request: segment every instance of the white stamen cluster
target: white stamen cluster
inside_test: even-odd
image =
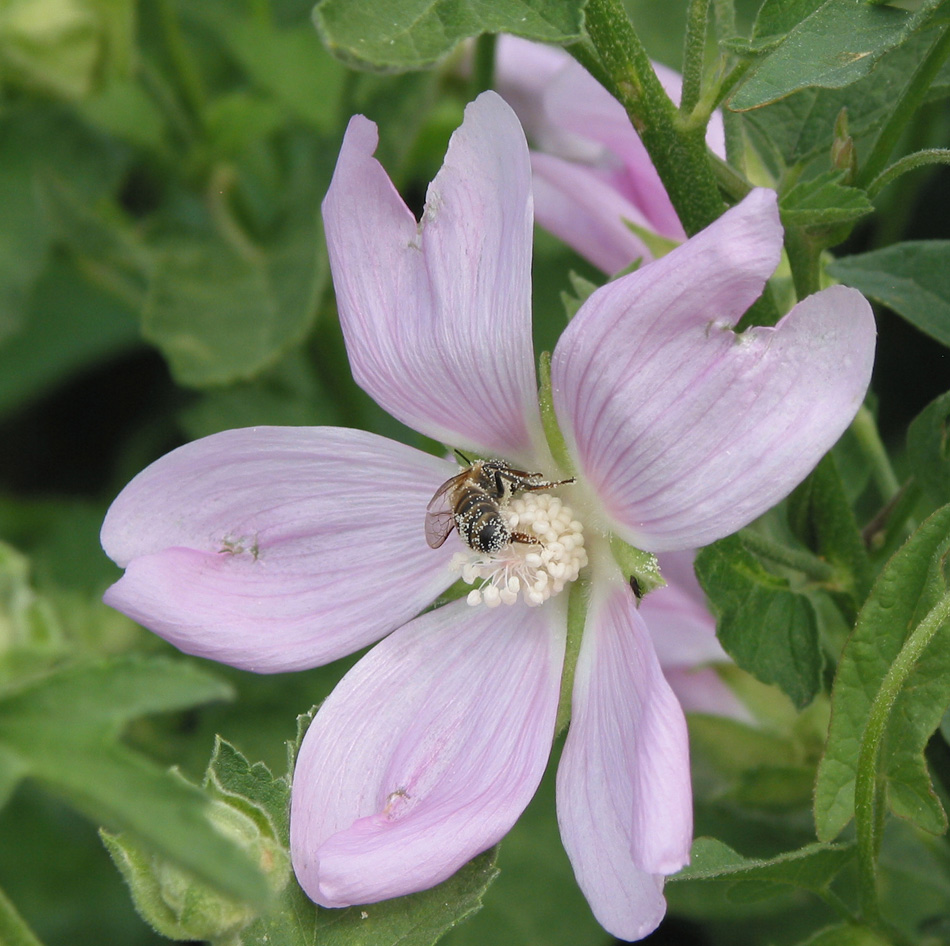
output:
[[[470,605],[484,604],[489,607],[515,603],[520,595],[528,606],[538,606],[578,577],[579,572],[587,563],[582,524],[558,497],[545,493],[527,493],[511,501],[502,511],[511,530],[535,538],[535,542],[512,541],[505,547],[490,554],[473,551],[455,554],[450,565],[467,584],[478,585],[466,597]]]

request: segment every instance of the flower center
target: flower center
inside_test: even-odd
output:
[[[550,494],[529,492],[511,501],[500,510],[512,532],[536,538],[535,542],[512,541],[503,548],[487,553],[472,550],[458,553],[451,559],[450,566],[467,584],[476,585],[466,598],[470,605],[484,604],[491,607],[501,604],[514,604],[520,595],[528,606],[537,606],[563,589],[567,583],[574,581],[588,561],[581,522],[574,518],[572,510],[557,497]]]

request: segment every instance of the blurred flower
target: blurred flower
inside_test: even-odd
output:
[[[496,61],[497,89],[515,110],[533,146],[531,157],[537,222],[610,276],[640,258],[649,262],[656,254],[648,235],[653,233],[664,241],[685,241],[686,235],[649,156],[622,105],[579,64],[561,49],[506,35],[498,38]],[[682,78],[672,69],[654,63],[658,77],[675,103],[679,102]],[[716,112],[709,125],[706,143],[719,156],[726,154],[721,114]]]
[[[572,717],[557,777],[558,822],[579,883],[604,928],[628,940],[648,934],[664,916],[663,879],[687,862],[692,832],[687,734],[681,708],[662,673],[641,611],[611,553],[610,535],[655,553],[697,547],[738,529],[788,493],[837,439],[861,403],[870,374],[875,332],[869,306],[857,291],[837,286],[804,300],[777,325],[736,335],[730,328],[758,295],[780,256],[782,233],[773,192],[760,190],[669,255],[594,292],[564,331],[551,363],[553,408],[574,470],[558,471],[542,429],[530,328],[531,178],[526,142],[514,113],[495,93],[486,93],[470,106],[428,194],[422,222],[415,220],[375,158],[376,127],[361,115],[351,119],[323,211],[340,317],[354,378],[389,413],[426,436],[551,477],[577,475],[556,497],[527,492],[512,530],[537,521],[539,540],[476,553],[455,534],[437,550],[427,545],[423,527],[428,500],[458,469],[449,462],[363,431],[328,428],[258,428],[229,431],[183,446],[139,474],[115,501],[103,526],[102,544],[125,571],[106,599],[188,652],[259,671],[293,670],[332,660],[386,636],[343,677],[316,715],[298,753],[292,797],[291,842],[294,870],[305,891],[322,906],[349,906],[410,893],[438,883],[505,835],[528,803],[544,771],[555,730],[567,633],[567,594],[532,599],[528,584],[507,579],[546,570],[553,587],[584,558],[586,618],[573,680]],[[462,599],[417,615],[459,576],[482,583],[477,607]]]

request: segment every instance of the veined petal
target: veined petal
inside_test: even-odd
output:
[[[131,481],[110,507],[100,535],[104,549],[127,572],[106,594],[105,601],[187,652],[262,673],[301,669],[334,660],[372,642],[409,620],[454,580],[447,566],[453,547],[430,550],[424,536],[425,507],[438,486],[457,470],[454,464],[367,432],[346,429],[261,427],[226,431],[180,447],[151,465]]]
[[[418,224],[373,154],[378,140],[375,126],[361,115],[351,119],[323,208],[328,248],[340,316],[354,378],[381,406],[408,425],[436,439],[480,453],[526,462],[535,455],[534,447],[542,443],[531,328],[530,293],[532,210],[530,167],[524,135],[513,112],[496,93],[486,92],[467,108],[465,121],[452,137],[443,167],[429,188],[423,220]]]
[[[642,600],[639,610],[648,627],[661,665],[666,673],[671,667],[692,668],[712,662],[728,662],[729,658],[717,640],[715,620],[707,608],[704,595],[693,570],[694,551],[688,551],[666,553],[658,557],[661,574],[668,584],[649,593]]]
[[[576,61],[570,58],[564,68],[551,83],[545,98],[545,105],[551,121],[567,136],[582,137],[599,144],[610,154],[601,158],[601,166],[615,165],[613,180],[616,191],[639,208],[653,229],[662,236],[674,239],[685,239],[684,230],[648,153],[622,105]],[[679,78],[672,70],[664,69],[657,74],[676,79],[675,101],[679,96]]]
[[[683,712],[664,677],[631,591],[619,580],[598,582],[595,587],[575,674],[571,723],[557,775],[557,808],[562,837],[578,881],[599,922],[612,934],[628,940],[640,939],[656,927],[664,915],[663,877],[680,869],[688,860],[692,829],[689,759],[686,728]]]
[[[543,773],[553,737],[567,618],[559,600],[531,610],[525,607],[473,608],[459,601],[415,619],[380,643],[347,674],[320,709],[304,738],[295,768],[291,812],[291,850],[296,877],[310,897],[325,907],[378,901],[428,888],[448,877],[472,857],[494,844],[508,831],[531,798]]]
[[[631,544],[653,552],[700,547],[742,527],[788,494],[836,441],[855,414],[866,392],[873,360],[875,331],[871,308],[858,292],[838,285],[803,300],[774,327],[757,327],[737,336],[730,328],[759,294],[778,258],[782,236],[773,192],[758,189],[705,230],[663,258],[594,292],[562,335],[552,359],[553,399],[563,433],[587,482],[597,494],[616,531]]]
[[[755,717],[712,667],[689,669],[678,667],[664,668],[664,675],[685,713],[698,713],[726,717],[749,724],[755,724]]]
[[[652,260],[653,254],[641,238],[627,224],[627,220],[649,230],[653,228],[636,206],[623,198],[603,174],[591,168],[542,153],[533,153],[532,160],[538,223],[604,272],[613,273],[622,269],[635,259]]]
[[[710,664],[732,664],[731,660],[717,640],[715,621],[707,607],[704,594],[695,575],[693,565],[695,551],[669,552],[658,556],[661,572],[668,584],[647,594],[640,603],[639,612],[648,627],[663,673],[684,711],[719,715],[750,722],[754,719],[748,710]]]

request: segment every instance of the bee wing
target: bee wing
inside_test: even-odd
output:
[[[451,492],[458,482],[467,475],[466,471],[451,478],[441,485],[427,505],[425,521],[425,532],[428,545],[433,549],[438,548],[443,544],[455,526],[454,512],[451,506]]]

